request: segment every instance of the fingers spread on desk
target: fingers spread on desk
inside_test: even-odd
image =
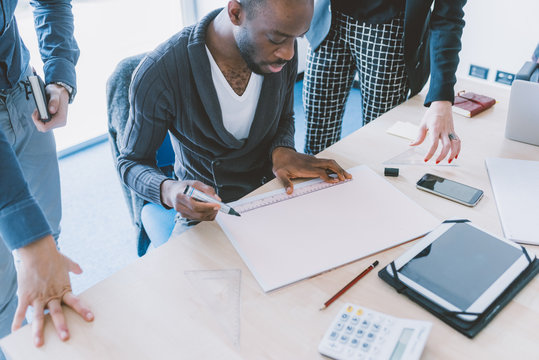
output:
[[[19,296],[19,300],[18,304],[12,324],[11,332],[12,331],[13,332],[19,329],[22,325],[23,321],[24,321],[27,309],[30,305],[26,297],[23,297]]]
[[[436,136],[433,134],[431,134],[431,145],[428,152],[425,157],[424,160],[425,162],[429,161],[436,152],[436,151],[438,147],[438,137],[434,137]]]
[[[442,148],[440,153],[436,160],[436,164],[440,163],[448,154],[451,149],[451,142],[449,138],[450,137],[444,136],[443,135],[440,137],[440,141],[442,145]]]
[[[32,323],[32,330],[34,341],[35,346],[39,347],[43,345],[44,341],[43,337],[44,317],[44,304],[41,302],[35,301],[33,304],[34,311],[34,315]]]
[[[70,307],[76,312],[84,319],[89,322],[94,320],[94,316],[89,307],[81,300],[71,292],[67,292],[63,297],[63,302]]]
[[[69,334],[64,315],[61,305],[60,299],[53,299],[48,302],[47,306],[49,310],[50,315],[56,330],[59,337],[62,341],[66,341],[69,337]]]
[[[448,161],[450,164],[453,159],[457,159],[461,149],[461,140],[454,132],[452,133],[454,138],[450,141],[451,147],[451,153]]]

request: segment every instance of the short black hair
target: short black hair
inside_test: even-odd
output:
[[[267,0],[241,0],[240,2],[243,8],[246,12],[247,16],[249,19],[253,19],[258,13],[263,6],[266,1]]]

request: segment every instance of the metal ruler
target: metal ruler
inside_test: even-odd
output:
[[[230,204],[235,210],[241,214],[262,207],[270,205],[294,198],[342,184],[352,180],[348,180],[334,183],[328,183],[319,178],[310,180],[300,184],[294,185],[294,191],[290,195],[286,193],[285,189],[280,189],[234,202]]]

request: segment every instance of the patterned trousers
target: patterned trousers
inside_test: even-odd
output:
[[[342,122],[345,106],[356,72],[358,72],[363,111],[361,125],[366,124],[407,99],[408,92],[407,77],[405,69],[403,42],[403,14],[384,24],[368,24],[360,22],[351,17],[334,11],[331,28],[326,38],[315,52],[309,47],[303,89],[303,101],[307,125],[305,153],[316,154],[339,140],[341,136]]]

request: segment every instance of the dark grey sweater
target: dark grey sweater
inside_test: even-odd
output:
[[[135,72],[130,89],[130,113],[121,146],[118,161],[118,169],[123,182],[148,201],[160,204],[160,185],[166,178],[156,167],[155,154],[169,130],[176,157],[175,172],[179,179],[199,180],[215,188],[219,196],[226,202],[238,199],[273,177],[272,171],[271,154],[274,148],[280,146],[294,148],[293,90],[297,71],[297,56],[278,73],[265,75],[257,107],[248,138],[243,141],[238,140],[226,130],[223,124],[220,105],[212,79],[209,60],[205,48],[206,28],[221,10],[216,10],[208,15],[197,24],[186,28],[161,45],[144,59]]]

